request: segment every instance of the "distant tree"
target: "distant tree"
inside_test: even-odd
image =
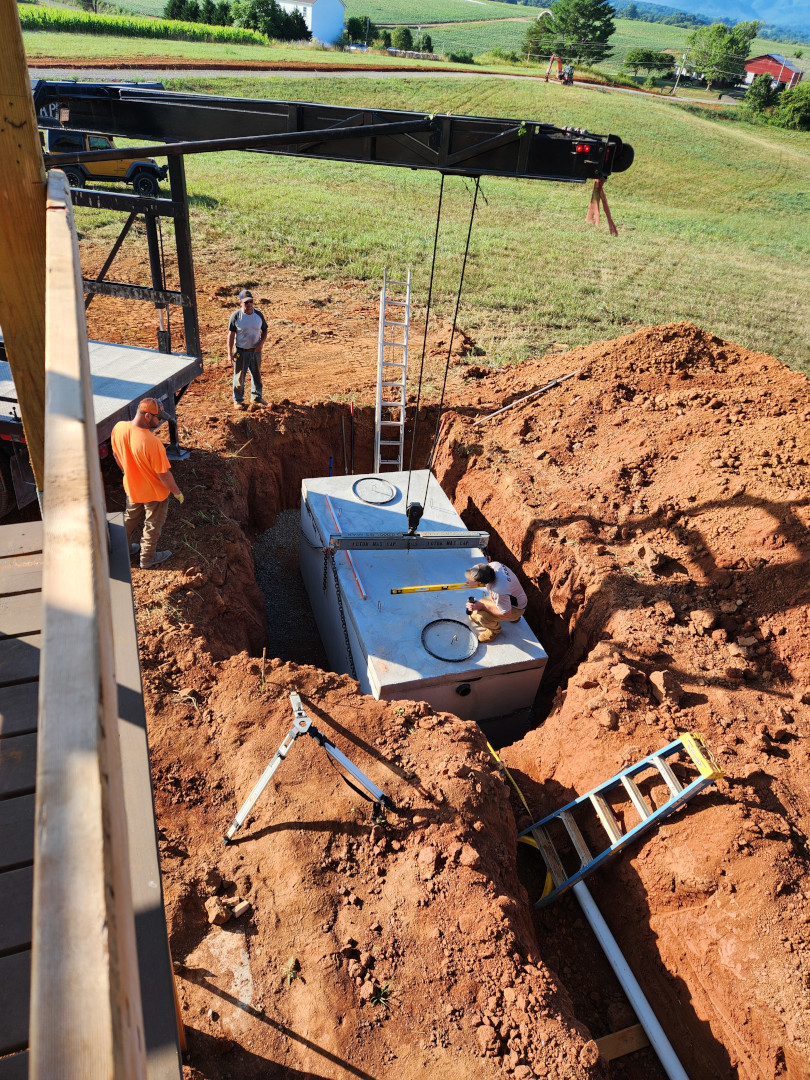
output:
[[[759,114],[767,112],[776,102],[779,95],[773,88],[772,84],[773,80],[771,75],[767,73],[761,73],[755,77],[747,91],[744,100],[745,107],[752,112]]]
[[[757,35],[761,24],[757,21],[739,23],[731,29],[720,22],[697,29],[687,37],[687,65],[706,80],[709,89],[716,83],[723,81],[734,83],[741,80],[749,53],[751,43]]]
[[[163,14],[164,19],[182,21],[184,18],[185,0],[167,0]]]
[[[771,116],[771,122],[777,126],[794,130],[810,131],[810,83],[800,82],[795,86],[782,92]]]
[[[386,49],[390,48],[392,44],[392,38],[390,30],[383,30],[381,35],[381,39],[382,47]]]
[[[433,53],[432,38],[428,33],[423,33],[414,40],[414,47],[415,51],[427,53]]]
[[[656,50],[641,48],[637,48],[629,51],[622,65],[633,70],[633,74],[637,76],[639,68],[645,70],[650,74],[654,71],[658,72],[672,69],[674,62],[672,55],[666,52],[660,52]]]
[[[542,42],[542,51],[547,55],[554,53],[569,61],[574,60],[592,63],[604,60],[611,52],[606,43],[615,30],[614,16],[616,10],[605,0],[556,0],[551,7],[551,14],[544,23],[548,30],[548,35]]]
[[[540,60],[549,56],[554,50],[548,47],[551,39],[551,15],[544,13],[531,21],[520,49],[526,59]]]
[[[185,0],[183,11],[182,20],[189,22],[196,22],[200,21],[200,6],[197,0]]]
[[[800,60],[803,56],[803,50],[801,49],[795,49],[794,52],[794,57]]]
[[[216,5],[217,9],[216,25],[226,26],[231,25],[232,21],[231,10],[231,6],[228,0],[222,0]]]
[[[639,19],[639,13],[638,9],[634,3],[630,3],[621,13],[621,17],[631,20],[635,20]]]
[[[217,9],[214,0],[203,0],[200,10],[200,21],[207,25],[216,25]]]
[[[284,41],[311,40],[311,32],[307,29],[304,17],[298,9],[289,14],[280,7],[276,0],[235,0],[231,5],[232,24],[261,32],[274,39]]]
[[[413,49],[413,38],[411,30],[405,26],[397,26],[392,33],[392,46],[403,51],[409,51]]]
[[[376,39],[379,35],[378,29],[370,20],[368,16],[354,16],[347,19],[345,26],[347,36],[350,42],[355,43],[365,44]]]

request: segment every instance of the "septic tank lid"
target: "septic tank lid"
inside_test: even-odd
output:
[[[352,490],[360,500],[369,504],[380,505],[390,503],[397,495],[397,489],[387,481],[377,476],[369,476],[358,479],[353,485]]]
[[[447,619],[439,619],[426,624],[422,631],[421,637],[422,645],[431,656],[447,662],[462,662],[473,656],[479,646],[478,638],[469,626],[457,620]]]

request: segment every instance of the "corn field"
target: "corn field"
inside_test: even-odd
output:
[[[20,4],[18,10],[22,29],[29,31],[54,31],[190,41],[267,45],[269,41],[266,36],[256,31],[235,27],[210,26],[202,24],[137,16],[103,15],[54,8]]]

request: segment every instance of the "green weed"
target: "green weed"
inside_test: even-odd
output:
[[[292,983],[301,978],[299,961],[293,956],[288,959],[284,969],[284,980],[288,989]]]

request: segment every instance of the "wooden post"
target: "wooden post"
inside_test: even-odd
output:
[[[28,72],[16,4],[1,0],[0,5],[0,318],[7,357],[17,393],[23,426],[40,501],[43,489],[45,372],[44,366],[45,316],[45,211],[46,181]]]
[[[78,245],[65,175],[51,172],[47,205],[47,454],[45,464],[43,619],[37,773],[29,1077],[33,1080],[145,1080],[145,1045],[136,949],[118,726],[117,689],[114,667],[105,506],[98,459]]]

